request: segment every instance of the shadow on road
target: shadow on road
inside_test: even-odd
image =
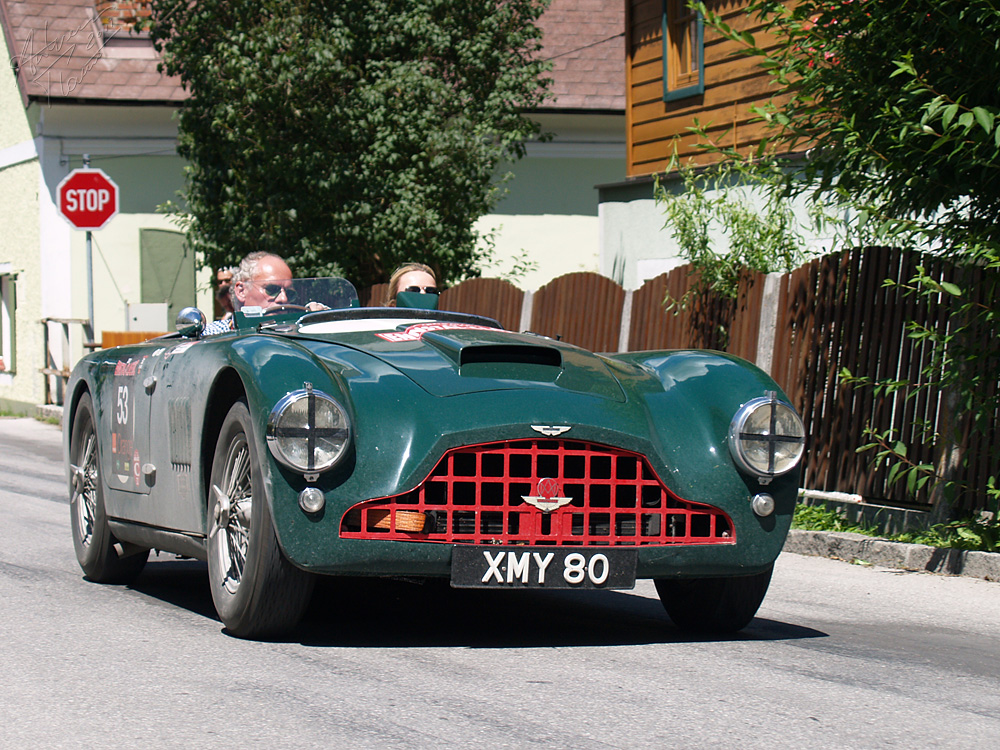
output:
[[[140,576],[129,588],[144,595],[184,609],[219,623],[208,584],[207,565],[201,561],[186,559],[174,559],[173,555],[168,553],[155,557],[151,557]]]
[[[825,637],[826,633],[797,625],[758,618],[740,633],[729,636],[693,636],[674,628],[658,600],[623,591],[491,591],[451,588],[447,581],[412,582],[403,580],[321,578],[302,624],[284,640],[314,647],[428,647],[515,648],[634,645],[702,641],[792,640]],[[206,564],[194,561],[152,561],[131,588],[136,592],[185,609],[218,623],[209,591]]]

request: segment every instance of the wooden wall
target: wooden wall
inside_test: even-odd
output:
[[[675,148],[684,163],[708,164],[718,159],[698,148],[698,139],[687,130],[697,123],[704,127],[713,143],[749,151],[760,142],[763,127],[754,121],[751,106],[766,102],[775,90],[771,80],[753,59],[733,55],[739,46],[723,38],[706,25],[704,33],[705,89],[704,94],[670,102],[663,102],[663,51],[662,22],[663,0],[628,0],[626,23],[626,42],[627,176],[632,177],[665,171]],[[759,26],[743,12],[746,0],[708,0],[708,7],[721,15],[724,21],[733,28],[759,34]]]

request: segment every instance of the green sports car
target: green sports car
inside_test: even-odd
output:
[[[652,351],[602,356],[537,334],[507,332],[489,318],[435,310],[436,295],[413,294],[412,307],[359,308],[354,287],[340,279],[294,281],[308,308],[286,305],[237,311],[231,331],[206,337],[204,316],[192,307],[180,313],[177,334],[87,355],[74,369],[66,394],[65,446],[75,552],[86,577],[97,582],[128,582],[140,574],[151,548],[207,561],[213,602],[228,632],[241,637],[274,637],[294,627],[305,611],[317,575],[443,578],[457,588],[631,588],[637,578],[651,578],[674,624],[692,631],[733,632],[749,624],[762,601],[792,517],[804,444],[803,425],[774,382],[763,371],[735,357],[711,351]]]

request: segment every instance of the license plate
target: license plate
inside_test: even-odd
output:
[[[638,551],[634,548],[545,548],[518,546],[480,546],[458,545],[453,548],[451,575],[451,586],[459,588],[549,588],[594,589],[630,589],[634,587]]]

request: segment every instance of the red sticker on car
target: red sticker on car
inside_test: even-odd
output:
[[[388,333],[375,333],[378,337],[394,343],[420,341],[425,333],[449,330],[496,330],[488,327],[472,324],[440,322],[422,323],[407,327],[405,331]]]

